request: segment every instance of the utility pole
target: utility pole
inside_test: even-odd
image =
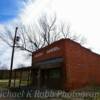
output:
[[[8,86],[10,89],[11,85],[12,73],[13,63],[14,57],[15,47],[17,34],[18,27],[16,27],[15,32],[15,36],[14,37],[12,50],[11,62],[9,74],[9,81]]]

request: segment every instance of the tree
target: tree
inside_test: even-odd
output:
[[[56,18],[56,16],[55,16],[52,18],[50,19],[52,20],[48,20],[47,16],[42,16],[39,20],[40,29],[40,33],[43,39],[47,46],[48,45],[49,45],[53,42],[58,40],[59,38],[59,34],[60,36],[59,32],[57,32]]]
[[[86,39],[84,37],[74,34],[73,35],[70,31],[70,25],[64,26],[66,25],[61,23],[60,28],[59,27],[56,23],[57,18],[56,17],[56,16],[48,18],[46,15],[42,15],[44,16],[41,16],[36,24],[32,23],[31,24],[26,26],[27,25],[19,24],[15,24],[15,26],[18,26],[18,31],[16,40],[16,44],[15,47],[20,49],[21,50],[28,51],[31,55],[33,51],[37,50],[46,46],[47,45],[49,45],[54,42],[62,38],[69,38],[73,40],[81,43],[81,44],[85,43]],[[13,32],[14,34],[14,27],[10,26],[10,29],[9,27],[5,27],[5,32],[1,33],[0,31],[0,37],[5,43],[11,47],[12,47],[12,45],[14,37]]]
[[[64,23],[61,23],[60,29],[61,31],[62,37],[66,39],[68,38],[72,40],[81,44],[82,45],[84,45],[86,42],[87,41],[86,38],[80,35],[74,33],[73,35],[70,28],[70,27],[69,23],[66,27]]]

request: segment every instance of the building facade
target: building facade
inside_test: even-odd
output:
[[[99,79],[100,73],[100,55],[98,55],[92,52],[88,49],[83,47],[79,44],[69,39],[62,39],[58,41],[53,43],[50,45],[38,50],[34,52],[33,51],[32,58],[32,83],[33,87],[45,88],[56,89],[65,89],[63,90],[75,89],[83,87],[87,85],[91,85],[93,84],[100,85],[100,77]]]

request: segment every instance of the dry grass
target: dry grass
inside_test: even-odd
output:
[[[0,88],[7,88],[8,86],[8,84],[9,80],[7,79],[4,79],[0,80]],[[21,86],[23,86],[27,85],[27,81],[22,81],[21,84]],[[17,78],[15,86],[18,87],[19,85],[19,80]],[[14,80],[11,80],[11,85],[13,88],[14,84]]]

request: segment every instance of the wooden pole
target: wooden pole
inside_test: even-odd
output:
[[[23,71],[22,69],[20,72],[20,78],[19,83],[19,87],[20,89],[22,79],[22,75]]]
[[[37,80],[38,78],[37,86],[40,90],[40,86],[41,82],[40,84],[41,73],[41,69],[39,67],[38,71]]]
[[[16,69],[14,72],[14,87],[15,89],[16,81]]]
[[[27,82],[27,86],[29,86],[29,70],[27,71],[28,77]]]
[[[15,34],[14,38],[12,51],[11,62],[9,74],[9,81],[8,86],[10,89],[11,85],[12,73],[13,66],[14,54],[15,49],[16,39],[18,27],[17,26],[15,30]]]
[[[31,74],[31,70],[29,68],[28,73],[28,75],[27,86],[31,85],[30,84],[30,80]]]

